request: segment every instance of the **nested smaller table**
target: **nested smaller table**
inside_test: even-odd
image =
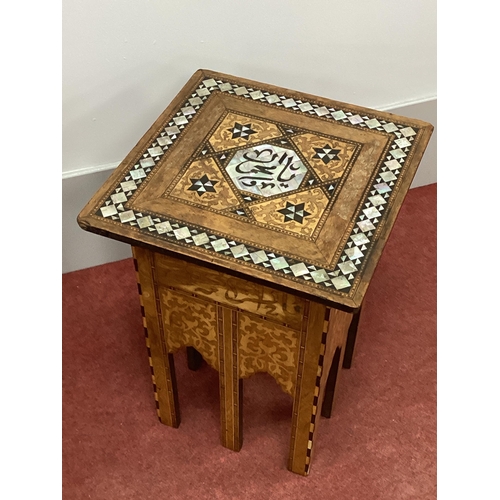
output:
[[[132,244],[158,414],[162,423],[176,427],[180,421],[172,353],[187,347],[194,367],[197,353],[219,372],[222,445],[237,451],[242,446],[241,409],[243,379],[261,370],[270,374],[293,401],[288,469],[307,476],[320,413],[329,416],[340,367],[350,365],[359,309],[389,233],[434,128],[428,123],[206,70],[198,70],[78,216],[81,228]]]

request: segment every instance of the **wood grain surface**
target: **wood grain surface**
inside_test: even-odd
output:
[[[433,131],[433,125],[421,121],[207,70],[198,70],[79,215],[78,221],[82,228],[135,245],[142,245],[160,252],[169,251],[236,272],[246,280],[261,279],[309,295],[332,306],[339,305],[357,309],[361,303],[382,250]],[[253,158],[252,162],[238,162],[238,158]]]
[[[434,128],[425,122],[207,70],[198,70],[80,213],[77,221],[83,229],[132,244],[157,411],[162,423],[176,428],[181,423],[172,353],[187,348],[190,367],[196,370],[201,357],[219,373],[221,428],[221,444],[237,452],[243,444],[242,413],[243,379],[257,372],[268,372],[293,400],[288,468],[297,474],[309,475],[320,413],[330,416],[341,369],[351,364],[361,304],[385,244]]]

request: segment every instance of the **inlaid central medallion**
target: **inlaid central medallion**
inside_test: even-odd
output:
[[[348,170],[360,145],[344,138],[329,136],[297,127],[228,110],[213,126],[201,144],[172,181],[164,196],[232,218],[236,218],[241,222],[299,236],[308,239],[316,238],[333,204],[343,177]]]
[[[266,197],[297,190],[308,170],[294,150],[270,144],[262,144],[257,146],[251,147],[237,151],[226,167],[226,171],[234,183],[240,190]]]

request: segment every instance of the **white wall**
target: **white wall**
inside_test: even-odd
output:
[[[125,245],[85,233],[76,226],[75,216],[109,174],[109,168],[118,164],[180,89],[196,69],[206,68],[343,101],[423,119],[436,125],[436,0],[405,2],[398,0],[362,0],[349,2],[336,0],[283,1],[193,0],[64,0],[63,5],[63,231],[63,272],[78,269],[128,256],[129,252]],[[415,179],[415,186],[435,182],[435,135]]]

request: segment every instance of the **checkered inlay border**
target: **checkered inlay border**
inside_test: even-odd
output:
[[[376,231],[384,215],[384,211],[394,192],[406,161],[411,155],[413,144],[419,129],[372,116],[356,114],[346,109],[338,109],[307,101],[213,78],[208,78],[200,82],[188,100],[182,104],[151,144],[144,150],[141,158],[116,185],[114,190],[100,206],[96,208],[94,214],[123,225],[131,226],[180,246],[198,247],[204,251],[217,254],[233,260],[241,260],[275,274],[281,274],[292,280],[306,282],[312,287],[327,288],[339,295],[348,296],[367,256],[370,252]],[[363,128],[389,134],[392,140],[386,157],[380,164],[368,193],[358,209],[354,226],[336,264],[331,268],[320,268],[310,263],[226,238],[213,232],[177,220],[126,209],[124,205],[165,154],[179,138],[187,125],[202,108],[209,96],[215,92],[227,93],[251,100],[318,117],[325,120],[340,122],[350,127]]]
[[[153,386],[156,410],[158,418],[161,423],[161,416],[160,411],[158,394],[155,375],[153,365],[150,342],[146,319],[142,293],[142,288],[140,283],[138,265],[137,259],[135,257],[133,258],[135,273],[136,271],[136,278],[140,301],[141,312],[144,332],[148,356],[149,363]]]
[[[308,443],[305,464],[305,475],[309,474],[314,435],[314,431],[316,426],[316,419],[320,413],[319,404],[319,395],[321,387],[321,379],[323,371],[324,359],[326,348],[326,342],[328,333],[330,314],[331,309],[327,307],[325,313],[324,323],[320,349],[320,355],[318,361],[318,371],[316,379],[315,390],[313,398],[313,406],[312,410]]]

